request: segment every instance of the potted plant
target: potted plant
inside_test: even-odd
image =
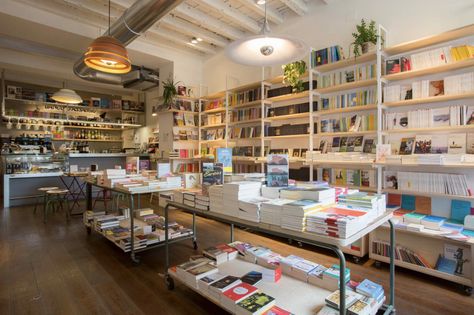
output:
[[[357,32],[351,33],[355,40],[351,44],[353,47],[353,52],[356,57],[360,56],[362,51],[363,55],[364,54],[369,52],[375,50],[375,46],[377,42],[378,35],[377,34],[375,21],[371,20],[368,25],[364,19],[362,19],[360,24],[356,26]]]
[[[168,107],[172,107],[174,100],[174,98],[177,94],[177,84],[180,82],[174,82],[174,80],[170,78],[163,83],[163,104]]]
[[[300,61],[296,61],[283,66],[282,66],[284,74],[283,75],[283,84],[289,84],[292,88],[292,93],[300,92],[304,90],[303,82],[300,78],[306,71],[306,65],[305,61],[301,60]]]

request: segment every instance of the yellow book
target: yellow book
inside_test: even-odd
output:
[[[467,46],[469,54],[470,59],[471,58],[474,58],[474,46]]]
[[[456,62],[460,60],[460,57],[457,51],[457,48],[456,47],[452,47],[450,51],[451,53],[452,58],[456,61]]]
[[[375,115],[371,114],[369,116],[368,130],[375,130]]]

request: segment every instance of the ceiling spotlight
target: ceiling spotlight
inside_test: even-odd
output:
[[[156,107],[154,106],[152,106],[152,116],[157,116]]]
[[[199,37],[197,37],[196,40],[200,42],[204,40],[203,39]]]
[[[198,39],[195,37],[193,37],[191,41],[192,44],[197,44],[198,43]]]
[[[256,4],[260,5],[264,5],[266,2],[266,0],[256,0]]]

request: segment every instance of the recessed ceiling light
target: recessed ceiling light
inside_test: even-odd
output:
[[[203,39],[199,37],[197,37],[196,40],[200,42],[204,40]]]
[[[264,5],[266,2],[266,0],[256,0],[256,3],[259,5]]]
[[[193,37],[191,41],[192,44],[197,44],[198,42],[197,38]]]

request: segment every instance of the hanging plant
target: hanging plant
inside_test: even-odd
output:
[[[181,81],[176,82],[175,83],[173,79],[169,78],[163,84],[163,101],[164,105],[169,106],[173,105],[174,99],[174,98],[177,94],[177,86],[180,82]]]
[[[357,32],[351,33],[355,40],[351,44],[354,55],[357,57],[361,55],[361,52],[366,54],[369,50],[370,44],[376,45],[378,37],[376,29],[376,23],[372,19],[368,25],[364,19],[362,19],[360,24],[356,26]]]
[[[283,66],[282,67],[284,73],[283,76],[283,84],[289,84],[292,88],[292,92],[295,93],[299,92],[304,91],[303,82],[300,78],[306,71],[306,65],[305,61],[301,60],[300,61],[296,61]]]

